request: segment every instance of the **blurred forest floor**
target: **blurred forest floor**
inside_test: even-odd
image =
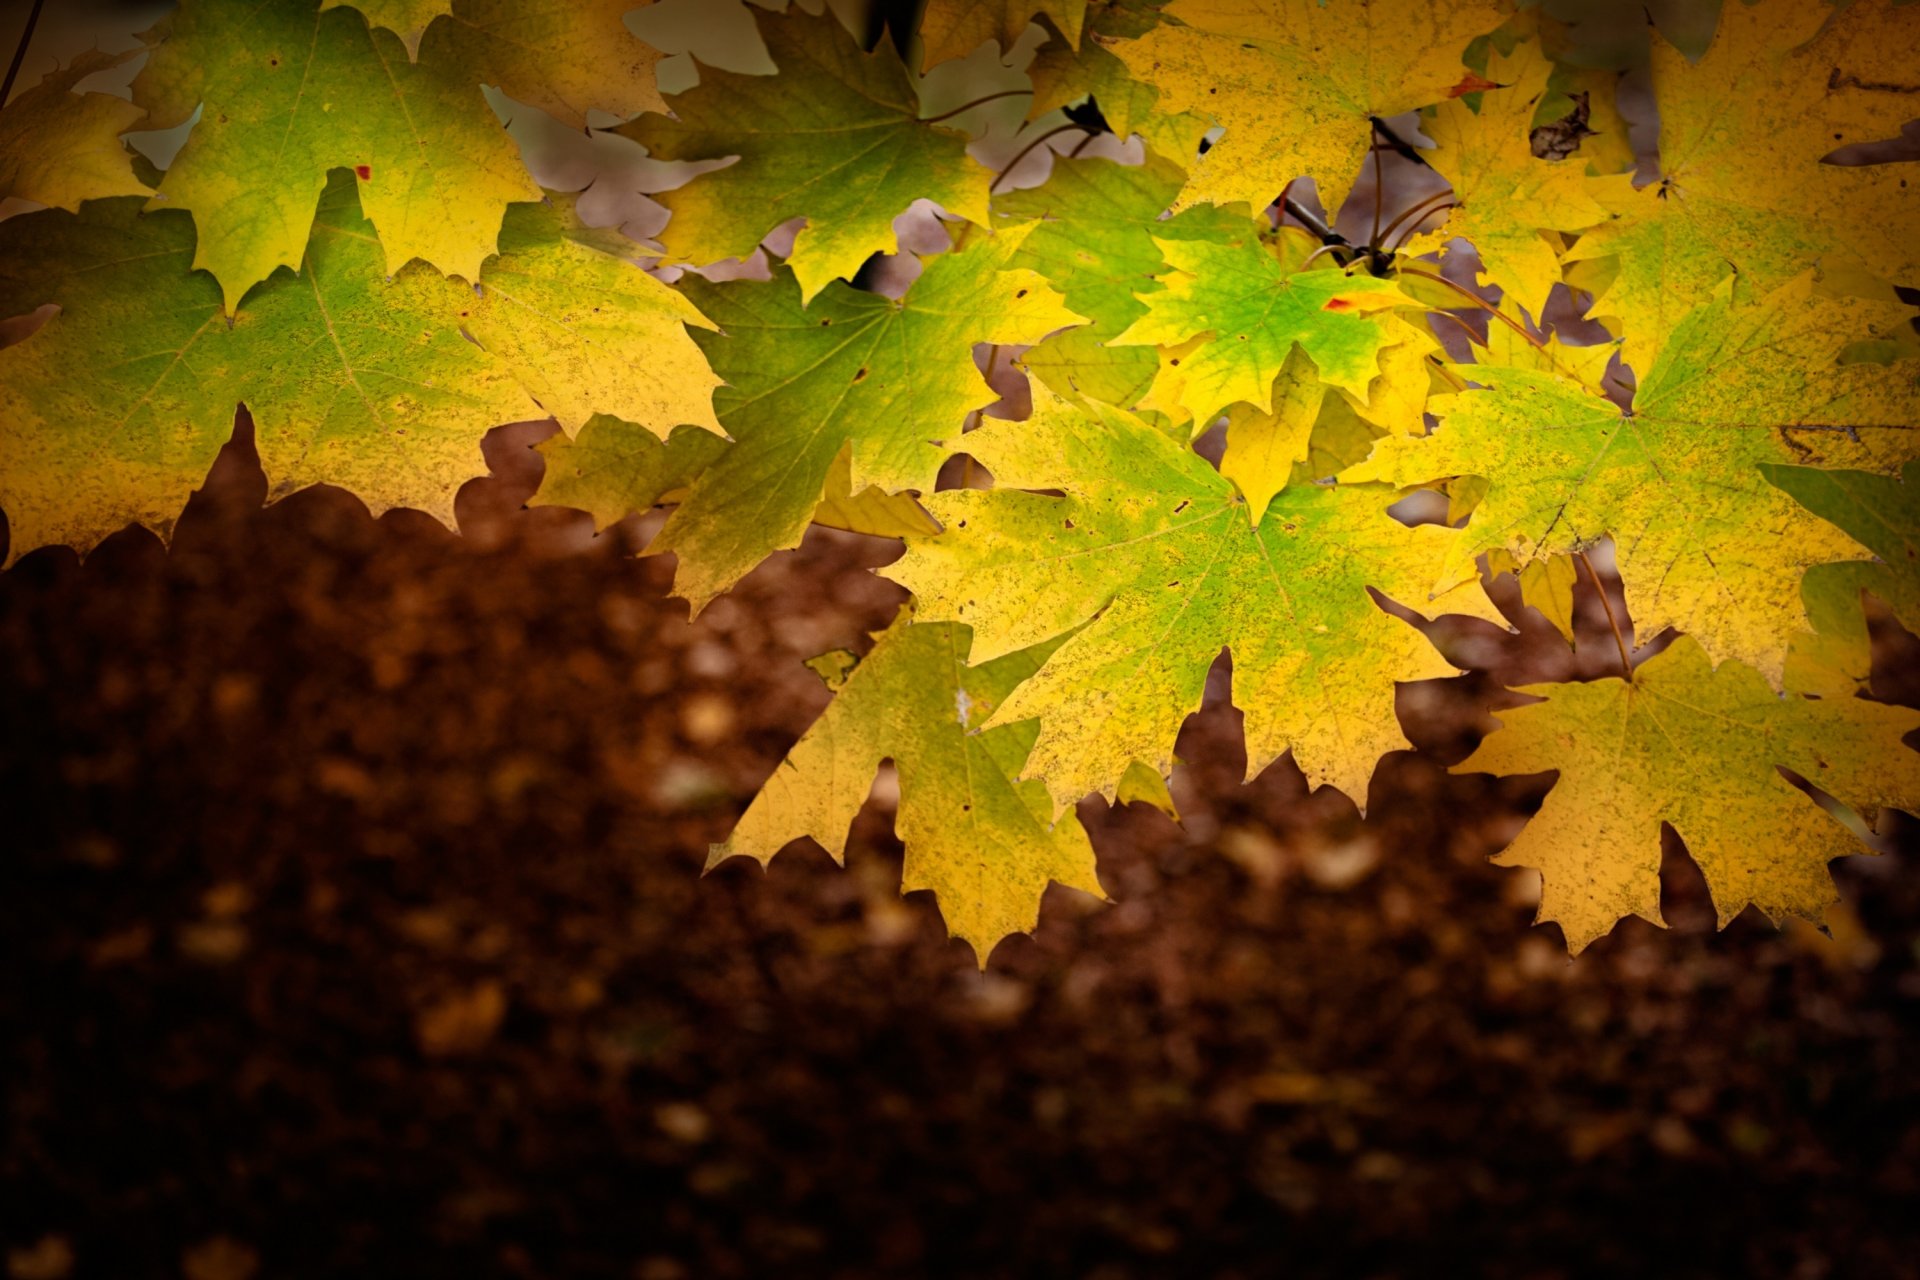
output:
[[[1745,918],[1716,935],[1702,881],[1669,836],[1665,932],[1631,920],[1569,965],[1557,929],[1532,927],[1534,873],[1488,866],[1546,784],[1446,774],[1487,726],[1496,682],[1483,676],[1407,688],[1402,711],[1420,750],[1384,761],[1365,817],[1282,762],[1249,785],[1225,678],[1183,737],[1174,790],[1186,818],[1083,805],[1114,905],[1052,889],[1037,936],[1003,943],[983,977],[922,894],[903,901],[885,780],[859,821],[844,872],[812,845],[698,877],[705,853],[828,698],[801,660],[885,626],[904,595],[867,571],[895,553],[887,543],[817,531],[690,624],[632,520],[597,539],[578,513],[520,509],[539,473],[527,425],[489,437],[496,476],[462,492],[463,539],[404,511],[375,522],[345,494],[313,490],[270,507],[248,445],[230,447],[164,553],[151,534],[119,534],[87,561],[40,551],[0,579],[1,761],[9,830],[0,862],[1,1242],[13,1280],[71,1277],[940,1277],[1920,1276],[1920,857],[1911,821],[1888,855],[1844,861],[1834,940]],[[1453,635],[1513,680],[1605,672],[1613,647],[1600,631],[1573,656],[1548,633]],[[1887,633],[1891,697],[1920,697],[1913,642]]]

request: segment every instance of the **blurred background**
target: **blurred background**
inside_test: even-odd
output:
[[[1520,633],[1442,622],[1434,638],[1478,674],[1403,687],[1400,712],[1417,749],[1384,760],[1364,814],[1282,761],[1248,784],[1228,661],[1179,743],[1178,825],[1153,809],[1083,804],[1112,905],[1051,891],[1036,936],[1005,941],[981,975],[924,894],[900,899],[891,773],[884,770],[839,870],[813,845],[699,876],[707,852],[829,697],[800,660],[839,646],[863,651],[905,595],[871,573],[897,546],[818,528],[692,622],[667,592],[671,559],[636,559],[660,516],[633,517],[596,537],[586,515],[525,505],[539,483],[544,422],[497,429],[459,503],[460,536],[404,510],[375,521],[347,494],[313,489],[269,506],[246,420],[165,547],[147,531],[119,533],[86,560],[45,549],[0,577],[0,1064],[0,1258],[12,1280],[128,1277],[979,1277],[1908,1277],[1920,1263],[1920,828],[1900,820],[1882,854],[1836,865],[1844,900],[1825,933],[1743,917],[1718,934],[1701,877],[1667,832],[1663,931],[1630,919],[1572,963],[1556,928],[1532,926],[1538,877],[1488,865],[1552,780],[1451,776],[1517,683],[1608,673],[1616,659],[1600,603],[1582,583],[1577,649],[1511,599]],[[21,78],[151,21],[151,6],[52,6]],[[1920,705],[1920,646],[1876,613],[1877,697]],[[625,156],[633,180],[603,183],[601,219],[647,235],[646,157]],[[1016,118],[984,132],[1003,160],[1024,145]]]

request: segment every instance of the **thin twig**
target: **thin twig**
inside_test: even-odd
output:
[[[1374,170],[1375,186],[1373,205],[1373,214],[1368,244],[1377,251],[1381,245],[1381,226],[1384,204],[1384,193],[1383,162],[1380,151],[1374,149],[1372,156]]]
[[[1398,269],[1401,274],[1423,278],[1443,285],[1456,292],[1511,329],[1542,354],[1552,367],[1589,390],[1594,390],[1573,370],[1567,368],[1554,358],[1547,344],[1530,332],[1520,323],[1481,296],[1442,275],[1402,264]]]
[[[1412,217],[1413,225],[1408,232],[1409,237],[1417,228],[1419,222],[1437,210],[1436,206],[1447,207],[1445,203],[1452,200],[1453,192],[1449,189],[1424,198],[1400,213],[1379,233],[1382,240],[1375,242],[1382,250],[1387,247],[1384,241],[1390,239],[1400,227]]]
[[[1067,123],[1056,127],[1040,135],[1014,156],[995,178],[989,189],[989,195],[997,190],[1000,185],[1025,158],[1039,146],[1058,134],[1072,130],[1078,130],[1089,133],[1093,132],[1077,124]]]
[[[1594,589],[1602,604],[1622,663],[1624,677],[1630,684],[1634,676],[1627,647],[1610,601],[1595,567],[1586,553],[1582,551],[1575,554],[1586,569]]]
[[[4,80],[0,85],[0,109],[8,102],[44,6],[44,0],[34,0],[26,20],[24,28]]]
[[[1034,90],[1029,88],[1004,91],[982,96],[935,116],[923,118],[921,123],[933,123],[951,118],[973,108],[992,101],[1014,96],[1030,96]]]
[[[1404,158],[1424,167],[1430,167],[1427,161],[1420,151],[1398,135],[1379,117],[1369,117],[1372,127],[1378,137],[1388,143],[1390,148]]]

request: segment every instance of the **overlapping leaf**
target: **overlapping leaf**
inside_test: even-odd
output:
[[[1058,808],[1093,790],[1111,796],[1135,759],[1167,773],[1180,724],[1199,707],[1208,670],[1224,647],[1232,652],[1235,701],[1245,712],[1250,777],[1290,749],[1311,783],[1337,785],[1360,803],[1379,755],[1406,745],[1394,714],[1394,682],[1445,675],[1453,669],[1414,627],[1380,609],[1368,587],[1419,610],[1499,617],[1475,583],[1430,602],[1428,588],[1458,533],[1434,526],[1408,528],[1384,514],[1396,495],[1385,487],[1292,484],[1273,500],[1257,529],[1231,485],[1192,451],[1123,411],[1041,399],[1031,422],[990,424],[966,437],[968,451],[985,463],[1003,490],[941,492],[925,500],[947,532],[910,543],[907,556],[884,571],[914,591],[922,618],[965,622],[975,630],[975,659],[990,659],[1081,627],[996,713],[993,725],[1039,716],[1042,730],[1027,772],[1045,781]],[[1061,499],[1019,490],[1058,489]]]
[[[1246,203],[1264,210],[1291,181],[1312,177],[1330,211],[1341,206],[1372,144],[1372,121],[1443,100],[1467,75],[1460,58],[1469,40],[1498,28],[1512,10],[1503,0],[1174,0],[1162,10],[1166,20],[1139,38],[1112,46],[1135,77],[1157,88],[1161,110],[1201,113],[1225,128],[1224,137],[1196,163],[1183,202]]]
[[[102,93],[74,93],[75,86],[88,77],[125,63],[135,51],[116,54],[88,51],[19,94],[0,113],[0,197],[19,197],[73,212],[85,200],[149,193],[149,187],[134,174],[132,156],[120,138],[146,115],[143,109],[121,98]]]
[[[1437,146],[1424,157],[1452,185],[1454,205],[1441,227],[1408,243],[1407,251],[1418,255],[1459,236],[1470,240],[1492,279],[1534,317],[1541,316],[1549,292],[1561,277],[1560,255],[1542,231],[1577,231],[1603,221],[1609,214],[1593,197],[1583,164],[1536,158],[1531,140],[1537,104],[1546,93],[1552,68],[1535,44],[1527,41],[1508,54],[1492,52],[1485,75],[1499,87],[1477,94],[1477,109],[1462,98],[1442,103],[1422,126]]]
[[[461,312],[467,332],[513,367],[531,396],[571,434],[597,412],[643,425],[662,438],[684,423],[722,434],[711,401],[719,382],[686,327],[713,328],[687,298],[627,261],[639,246],[612,230],[587,227],[580,221],[572,197],[554,194],[546,202],[512,206],[502,224],[499,253],[483,268],[483,287]]]
[[[1776,921],[1793,915],[1818,922],[1837,897],[1826,866],[1831,859],[1861,851],[1854,834],[1777,772],[1788,767],[1872,819],[1878,809],[1920,807],[1920,755],[1901,746],[1900,737],[1920,724],[1920,713],[1852,698],[1779,697],[1759,674],[1737,661],[1715,668],[1700,644],[1684,637],[1624,679],[1527,687],[1520,691],[1547,699],[1498,713],[1501,725],[1458,770],[1509,774],[1560,771],[1540,810],[1496,862],[1539,869],[1544,877],[1539,918],[1558,922],[1576,953],[1629,914],[1660,924],[1661,823],[1673,826],[1706,879],[1722,926],[1751,904]]]
[[[1176,346],[1202,338],[1180,363],[1180,406],[1195,422],[1204,423],[1233,403],[1244,402],[1270,411],[1272,388],[1296,345],[1313,359],[1321,381],[1363,397],[1380,370],[1379,352],[1394,339],[1374,313],[1407,301],[1389,282],[1336,269],[1299,270],[1306,248],[1292,231],[1268,233],[1249,220],[1238,238],[1157,242],[1172,271],[1161,279],[1165,287],[1140,298],[1148,312],[1112,340],[1117,345]]]
[[[1920,17],[1892,0],[1866,0],[1834,10],[1791,0],[1762,0],[1754,4],[1726,4],[1712,46],[1696,65],[1663,41],[1654,41],[1653,77],[1660,122],[1661,181],[1635,191],[1625,177],[1606,182],[1601,191],[1617,218],[1582,237],[1568,257],[1604,267],[1580,280],[1598,290],[1594,312],[1618,319],[1626,339],[1626,361],[1637,371],[1646,370],[1677,324],[1732,272],[1760,289],[1785,281],[1810,265],[1861,265],[1894,282],[1920,278],[1920,210],[1907,164],[1847,168],[1820,162],[1842,146],[1894,137],[1914,114],[1915,68],[1920,66]]]
[[[1079,47],[1089,0],[929,0],[921,14],[919,32],[924,47],[923,66],[927,67],[952,58],[963,57],[985,42],[995,41],[1003,52],[1011,49],[1036,16],[1044,15],[1070,48]]]
[[[1756,302],[1741,304],[1728,293],[1683,321],[1626,413],[1564,373],[1480,364],[1467,370],[1479,389],[1433,400],[1442,426],[1429,438],[1388,437],[1349,478],[1409,484],[1468,474],[1484,478],[1488,487],[1438,581],[1444,587],[1474,579],[1473,556],[1501,548],[1522,566],[1543,555],[1580,550],[1607,534],[1613,537],[1633,619],[1645,637],[1671,626],[1696,637],[1716,659],[1738,658],[1779,682],[1790,638],[1806,625],[1798,588],[1806,567],[1863,555],[1856,540],[1805,510],[1765,479],[1763,463],[1896,467],[1920,451],[1920,360],[1845,362],[1854,336],[1903,334],[1910,311],[1893,303],[1820,294],[1805,277]]]
[[[662,55],[630,33],[622,17],[653,0],[454,0],[449,12],[428,29],[421,56],[430,63],[459,70],[466,79],[495,86],[512,98],[544,111],[568,125],[584,128],[593,108],[621,117],[666,108],[655,83],[655,68]]]
[[[738,159],[659,198],[674,214],[660,240],[678,261],[702,264],[748,255],[775,226],[797,216],[808,219],[787,262],[808,300],[835,278],[851,277],[872,253],[898,250],[891,222],[915,200],[925,198],[978,225],[987,225],[989,172],[966,155],[966,136],[948,127],[922,121],[915,84],[889,43],[865,53],[832,16],[811,17],[797,12],[785,17],[762,15],[759,25],[779,75],[757,76],[703,67],[700,85],[672,99],[673,117],[650,114],[620,128],[661,160]]]
[[[134,85],[135,102],[150,110],[154,128],[172,127],[200,111],[199,120],[163,182],[153,207],[186,209],[199,232],[194,264],[218,278],[229,313],[252,287],[280,267],[298,267],[330,169],[346,167],[361,175],[361,204],[379,239],[388,276],[416,258],[472,281],[491,252],[508,202],[540,199],[541,192],[522,168],[516,148],[486,107],[477,83],[456,67],[411,62],[391,31],[369,29],[361,13],[344,7],[322,11],[303,1],[197,0],[148,35],[154,51]]]
[[[948,623],[915,623],[905,609],[840,686],[833,703],[778,766],[725,843],[714,846],[708,866],[742,853],[766,862],[789,842],[810,835],[840,861],[850,825],[865,800],[879,764],[890,758],[899,772],[900,794],[896,828],[907,848],[901,891],[932,890],[951,933],[968,941],[982,966],[1000,938],[1035,927],[1041,893],[1053,881],[1103,898],[1087,836],[1071,812],[1056,819],[1045,790],[1036,783],[1015,781],[1034,744],[1036,725],[986,726],[990,717],[1056,646],[1044,645],[968,667],[969,629]]]
[[[675,591],[699,605],[735,582],[773,551],[797,545],[823,493],[836,458],[850,447],[850,490],[932,491],[939,464],[954,450],[968,414],[998,399],[974,364],[975,343],[1029,343],[1080,320],[1034,271],[1009,268],[1030,226],[964,236],[956,250],[931,258],[902,301],[831,283],[807,306],[794,275],[782,266],[770,282],[684,283],[692,301],[721,327],[721,335],[695,334],[725,386],[715,397],[720,420],[736,444],[699,477],[652,547],[679,555]]]
[[[4,309],[11,315],[51,301],[63,310],[27,341],[0,351],[0,396],[8,429],[8,463],[0,500],[13,524],[13,555],[59,541],[84,549],[129,521],[167,529],[231,432],[238,403],[253,412],[259,456],[276,495],[317,482],[346,486],[377,512],[392,506],[415,506],[451,524],[454,490],[484,469],[478,441],[492,425],[537,413],[509,370],[459,333],[458,312],[472,291],[422,266],[386,280],[380,250],[346,182],[336,182],[322,202],[301,274],[270,281],[229,328],[215,281],[187,267],[195,246],[192,224],[180,213],[139,214],[137,200],[92,202],[77,216],[52,211],[2,223],[5,247]]]

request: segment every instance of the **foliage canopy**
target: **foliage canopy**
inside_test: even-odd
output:
[[[1700,864],[1724,922],[1746,907],[1818,920],[1835,897],[1826,869],[1894,808],[1920,808],[1920,759],[1901,743],[1920,715],[1868,699],[1867,594],[1909,629],[1920,624],[1920,337],[1900,286],[1920,286],[1920,198],[1911,163],[1838,164],[1836,150],[1895,138],[1916,108],[1920,5],[1883,0],[1666,5],[1644,53],[1651,103],[1632,104],[1575,25],[1505,0],[931,0],[918,27],[865,46],[830,13],[755,11],[771,74],[694,62],[697,84],[662,93],[656,51],[628,26],[634,1],[192,0],[153,32],[130,102],[79,88],[125,55],[89,54],[0,109],[0,192],[46,206],[0,222],[0,312],[24,320],[0,355],[0,487],[13,559],[44,545],[88,549],[131,521],[165,532],[246,407],[275,496],[318,482],[448,520],[487,429],[542,414],[557,421],[539,501],[587,509],[601,526],[660,503],[673,508],[649,551],[677,555],[676,591],[697,609],[818,523],[905,541],[886,574],[914,597],[867,653],[822,661],[836,697],[713,854],[770,856],[806,836],[837,854],[882,762],[898,769],[906,890],[926,888],[982,963],[1001,936],[1033,927],[1048,883],[1102,894],[1078,799],[1168,801],[1175,738],[1226,653],[1254,775],[1283,757],[1362,806],[1379,756],[1404,747],[1395,689],[1459,670],[1423,625],[1444,613],[1506,626],[1487,589],[1501,573],[1571,638],[1575,585],[1611,547],[1631,622],[1614,619],[1620,667],[1598,681],[1529,686],[1461,770],[1559,776],[1502,861],[1543,873],[1543,910],[1578,951],[1629,913],[1657,921],[1661,824],[1671,824]],[[656,244],[591,223],[583,196],[541,189],[483,89],[551,122],[679,166]],[[1003,395],[982,373],[1008,351],[1030,379],[1031,416],[986,417]],[[196,122],[164,173],[128,149],[128,131]],[[953,106],[937,85],[977,61],[1019,84]],[[1386,165],[1419,167],[1426,195],[1387,204]],[[1445,519],[1416,521],[1402,501],[1421,489],[1442,494]],[[1041,180],[1027,155],[1069,133]]]

